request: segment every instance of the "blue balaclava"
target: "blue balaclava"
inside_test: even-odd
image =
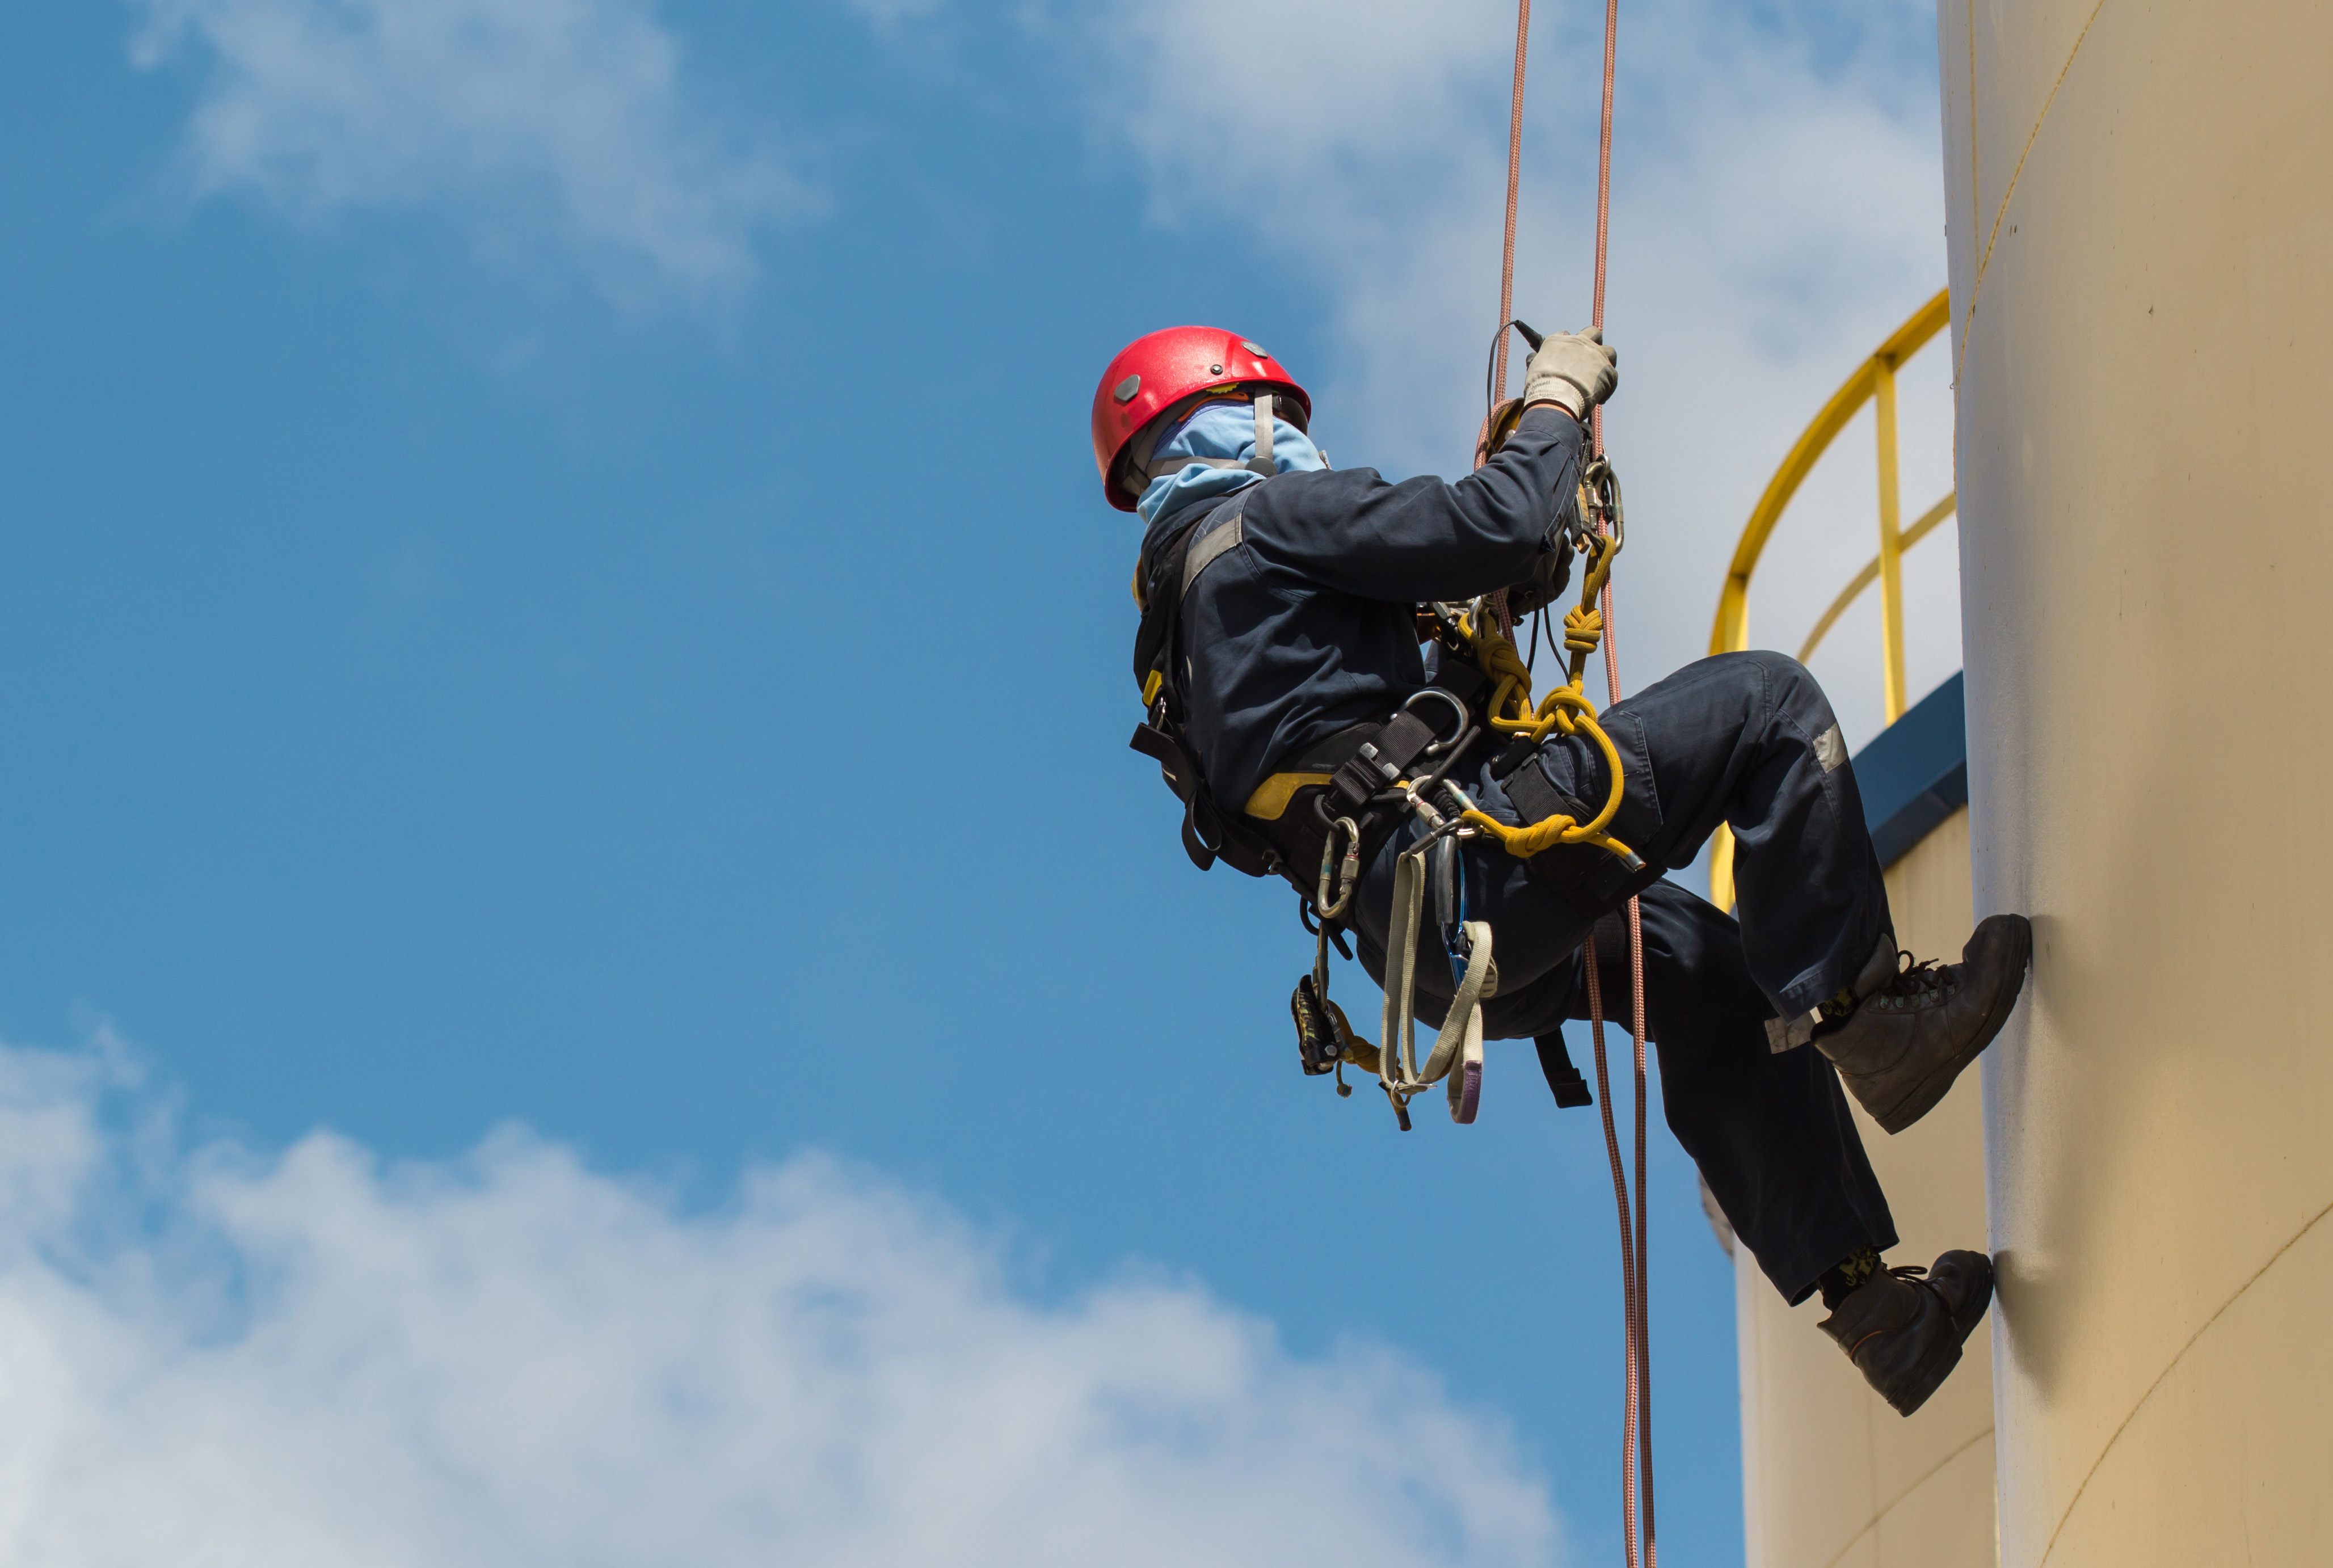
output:
[[[1185,457],[1246,462],[1255,457],[1255,411],[1250,400],[1212,402],[1198,408],[1182,424],[1166,431],[1153,450],[1153,463]],[[1195,463],[1150,481],[1136,508],[1146,524],[1198,501],[1220,498],[1266,477],[1251,470],[1217,468]],[[1272,456],[1280,472],[1320,471],[1328,466],[1318,448],[1293,425],[1275,416],[1272,421]]]

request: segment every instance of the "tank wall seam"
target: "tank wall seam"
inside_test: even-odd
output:
[[[1836,1568],[1859,1543],[1877,1530],[1893,1511],[1912,1498],[1920,1489],[1977,1444],[1994,1436],[1995,1428],[1989,1426],[1965,1440],[1886,1504],[1874,1512],[1869,1518],[1823,1567]]]
[[[2183,1343],[2126,1414],[2094,1458],[2053,1528],[2035,1568],[2048,1563],[2058,1540],[2081,1502],[2088,1487],[2134,1420],[2210,1329],[2299,1243],[2333,1211],[2333,1203],[2328,1203],[2275,1250]]]
[[[2107,0],[2097,0],[2042,104],[2016,161],[1982,251],[1977,259],[1954,368],[1954,380],[1958,383],[1973,329],[1973,319],[1993,249],[2025,165],[2063,85]],[[1972,115],[1975,113],[1975,95],[1973,66],[1971,90]]]

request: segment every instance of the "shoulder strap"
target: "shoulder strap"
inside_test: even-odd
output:
[[[1243,506],[1235,502],[1230,520],[1194,541],[1185,555],[1176,598],[1186,597],[1200,576],[1221,556],[1243,542]]]
[[[1219,857],[1249,875],[1266,875],[1276,862],[1270,846],[1221,812],[1205,789],[1201,763],[1187,747],[1182,726],[1183,703],[1175,676],[1179,613],[1188,593],[1212,564],[1243,541],[1243,511],[1251,486],[1230,498],[1175,538],[1165,551],[1146,565],[1150,587],[1135,646],[1134,670],[1151,721],[1137,727],[1131,747],[1160,762],[1162,776],[1184,803],[1183,840],[1193,864],[1205,870]]]
[[[1243,510],[1246,499],[1255,487],[1249,485],[1181,533],[1150,566],[1151,588],[1135,643],[1134,672],[1146,707],[1155,704],[1176,666],[1174,653],[1180,610],[1189,592],[1209,567],[1243,541]]]

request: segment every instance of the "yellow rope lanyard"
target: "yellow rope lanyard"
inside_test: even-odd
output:
[[[1500,632],[1490,616],[1459,617],[1459,626],[1482,672],[1496,683],[1488,706],[1489,724],[1496,731],[1541,742],[1551,733],[1587,734],[1603,753],[1610,786],[1602,808],[1587,823],[1560,813],[1523,827],[1511,827],[1475,808],[1464,810],[1463,820],[1495,838],[1511,856],[1526,858],[1558,845],[1589,844],[1625,858],[1634,855],[1628,846],[1605,831],[1622,804],[1625,779],[1618,751],[1582,691],[1586,662],[1600,642],[1604,624],[1597,603],[1620,547],[1620,539],[1583,530],[1582,548],[1592,559],[1582,586],[1581,603],[1564,616],[1565,645],[1570,655],[1567,680],[1534,706],[1531,695],[1531,671],[1511,637]],[[1582,486],[1583,512],[1594,504]]]

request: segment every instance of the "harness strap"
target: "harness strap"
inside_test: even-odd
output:
[[[1186,598],[1201,575],[1223,555],[1243,543],[1243,516],[1236,508],[1228,521],[1215,528],[1194,542],[1186,553],[1178,594]]]
[[[1242,517],[1245,491],[1185,529],[1154,569],[1147,559],[1145,574],[1164,578],[1149,597],[1137,640],[1135,670],[1151,719],[1137,727],[1129,747],[1159,761],[1163,777],[1185,806],[1182,837],[1189,859],[1204,871],[1220,856],[1248,875],[1268,875],[1279,859],[1275,848],[1221,810],[1206,789],[1201,761],[1186,743],[1172,678],[1177,664],[1177,628],[1181,609],[1190,590],[1211,565],[1243,541]]]
[[[1592,1105],[1595,1102],[1583,1076],[1571,1059],[1560,1028],[1554,1031],[1536,1037],[1534,1042],[1543,1074],[1559,1108],[1574,1108]]]
[[[1554,845],[1522,860],[1527,876],[1555,893],[1585,919],[1595,920],[1657,880],[1661,871],[1630,851],[1624,859],[1592,844]],[[1594,815],[1590,808],[1551,783],[1535,762],[1537,747],[1511,749],[1493,769],[1509,799],[1528,825],[1560,816],[1580,822]],[[1498,767],[1511,768],[1503,777],[1498,776]]]
[[[1427,719],[1406,708],[1397,713],[1377,738],[1364,744],[1336,771],[1330,784],[1338,808],[1349,813],[1363,808],[1372,796],[1397,782],[1440,736]]]
[[[1273,422],[1276,405],[1273,393],[1260,393],[1253,400],[1255,431],[1253,457],[1249,461],[1189,456],[1175,456],[1143,462],[1140,468],[1145,486],[1135,488],[1138,493],[1150,483],[1192,466],[1252,472],[1266,477],[1275,476],[1281,472],[1273,454]]]
[[[1157,554],[1147,554],[1138,562],[1137,579],[1145,584],[1142,618],[1135,644],[1134,672],[1146,708],[1156,703],[1174,668],[1181,607],[1189,590],[1210,565],[1243,540],[1243,514],[1249,491],[1243,489],[1182,528]]]

